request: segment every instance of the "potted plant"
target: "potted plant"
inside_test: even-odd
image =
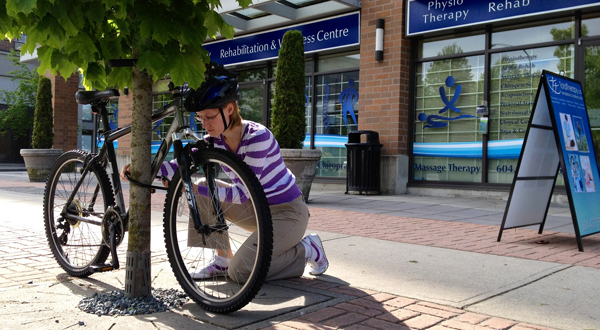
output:
[[[296,183],[302,192],[307,203],[310,190],[316,171],[317,164],[321,157],[321,150],[311,149],[303,149],[306,132],[306,116],[304,43],[302,33],[296,30],[290,30],[285,33],[283,37],[277,65],[271,129],[280,146],[283,159],[286,165],[296,177]]]
[[[38,182],[45,181],[50,172],[55,161],[62,153],[62,149],[52,149],[54,136],[53,129],[52,88],[50,79],[42,76],[39,80],[35,103],[34,118],[32,138],[32,149],[21,149],[20,153],[23,156],[30,181]]]

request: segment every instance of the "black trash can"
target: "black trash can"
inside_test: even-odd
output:
[[[381,150],[382,144],[379,143],[379,133],[372,131],[360,130],[349,133],[348,138],[348,143],[345,145],[347,149],[347,184],[346,195],[350,191],[358,191],[360,195],[364,192],[366,194],[381,194],[380,189],[380,168]],[[361,143],[361,137],[364,134],[367,142]]]

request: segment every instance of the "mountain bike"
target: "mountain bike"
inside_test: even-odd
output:
[[[153,123],[172,115],[175,115],[152,162],[152,178],[156,176],[171,147],[179,168],[169,183],[164,206],[163,225],[166,249],[171,267],[178,282],[191,299],[208,311],[226,313],[238,310],[250,302],[264,283],[271,261],[273,237],[269,206],[260,182],[247,164],[231,152],[215,148],[211,139],[207,140],[190,128],[183,99],[194,90],[176,87],[171,84],[172,102],[155,112],[152,117]],[[121,244],[128,229],[129,213],[125,204],[113,142],[131,132],[131,125],[110,130],[107,103],[120,95],[118,90],[101,91],[79,91],[76,96],[78,104],[91,104],[94,113],[98,114],[105,130],[101,133],[105,141],[96,154],[77,149],[66,152],[58,158],[46,183],[43,206],[46,235],[52,252],[58,263],[69,275],[85,278],[93,273],[120,269],[116,248]],[[257,237],[253,251],[244,251],[239,269],[229,267],[227,276],[214,276],[199,281],[191,276],[208,265],[218,249],[233,255],[252,234]],[[145,185],[149,188],[160,189],[165,187]],[[236,212],[235,217],[227,217],[232,212]],[[248,223],[256,223],[249,229]],[[109,254],[113,259],[107,263]],[[196,189],[201,186],[207,189]]]

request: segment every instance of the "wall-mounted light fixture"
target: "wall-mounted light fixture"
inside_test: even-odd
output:
[[[378,61],[382,61],[383,59],[383,52],[384,30],[384,26],[385,22],[384,19],[377,19],[376,23],[376,27],[375,56],[375,60]]]

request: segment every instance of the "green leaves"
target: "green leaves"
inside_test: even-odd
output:
[[[137,67],[141,70],[147,70],[148,73],[153,76],[154,80],[155,81],[165,76],[168,72],[167,62],[160,52],[154,51],[150,51],[142,53],[138,58]]]
[[[89,0],[83,1],[61,0],[0,0],[0,33],[13,37],[25,33],[28,39],[21,49],[23,53],[32,53],[37,49],[41,64],[37,72],[44,73],[48,70],[55,74],[59,72],[64,78],[79,68],[85,73],[85,88],[112,86],[122,87],[131,86],[131,70],[127,68],[107,68],[105,63],[110,59],[133,58],[134,53],[139,54],[137,65],[139,69],[144,70],[156,81],[169,74],[176,85],[187,81],[191,87],[198,88],[204,79],[205,64],[211,60],[202,45],[207,38],[219,35],[229,38],[234,37],[234,31],[214,9],[220,7],[220,0],[180,0],[176,1],[162,0]],[[251,4],[251,0],[237,0],[243,8]]]
[[[88,89],[96,88],[99,89],[105,89],[107,85],[107,76],[104,67],[99,64],[95,62],[90,62],[92,63],[88,63],[87,68],[82,68],[84,78],[83,85]]]
[[[19,13],[28,14],[32,12],[36,6],[37,2],[36,0],[7,0],[6,6],[7,12],[10,16],[15,16]]]
[[[216,37],[217,33],[219,33],[226,38],[233,38],[234,34],[234,29],[224,21],[224,19],[217,13],[213,11],[208,11],[205,16],[205,20],[204,24],[208,31],[207,33],[209,37],[214,38]]]
[[[17,89],[10,91],[0,90],[0,101],[8,105],[8,108],[0,112],[0,135],[11,130],[15,139],[24,136],[28,136],[33,123],[33,118],[29,110],[33,108],[35,104],[35,95],[39,78],[35,71],[31,71],[25,64],[19,62],[19,55],[15,52],[11,50],[11,54],[8,58],[17,69],[7,73],[13,76],[12,81],[17,81]]]
[[[175,56],[173,66],[170,73],[173,83],[177,86],[181,85],[185,82],[188,82],[189,86],[193,88],[199,87],[204,80],[205,67],[204,62],[209,60],[207,51],[202,48],[196,49],[188,49],[187,51],[180,53]]]
[[[107,78],[108,81],[112,82],[112,85],[117,86],[132,86],[132,67],[121,67],[119,68],[113,68]]]
[[[78,57],[79,58],[84,61],[89,62],[96,60],[98,60],[99,52],[94,40],[93,40],[91,36],[81,30],[77,35],[68,39],[64,46],[63,51],[64,53],[69,54],[77,53]]]

